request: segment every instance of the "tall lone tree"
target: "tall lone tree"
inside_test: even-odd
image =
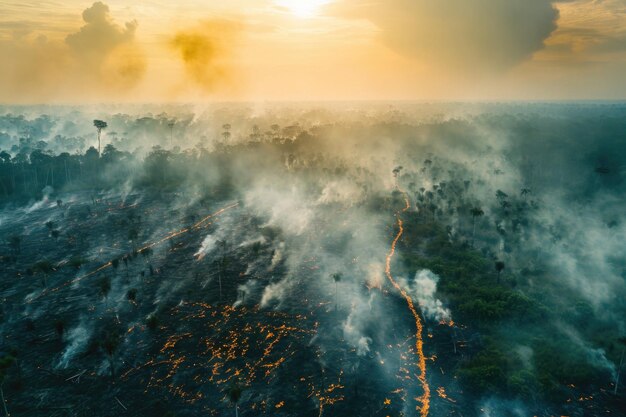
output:
[[[333,279],[335,283],[335,293],[336,311],[338,308],[338,284],[341,280],[342,278],[342,274],[340,273],[333,273],[331,276]]]
[[[470,210],[473,219],[473,223],[472,244],[472,248],[474,245],[475,236],[476,224],[476,218],[484,215],[484,211],[480,208],[479,207],[475,207]]]
[[[102,130],[107,128],[108,124],[104,121],[95,119],[97,120],[92,121],[97,130],[98,138],[98,153],[100,156],[101,152],[101,134]]]

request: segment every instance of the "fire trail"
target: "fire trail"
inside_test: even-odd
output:
[[[187,233],[192,230],[196,230],[205,227],[209,225],[208,220],[220,215],[229,210],[239,206],[239,202],[235,202],[217,211],[206,216],[196,223],[191,226],[178,230],[169,233],[165,236],[153,242],[148,243],[135,251],[139,254],[153,247],[179,236]],[[113,261],[109,261],[92,271],[65,282],[57,287],[45,290],[36,296],[27,301],[29,303],[39,299],[44,296],[52,292],[56,292],[63,288],[67,287],[92,276],[100,272],[113,266]]]
[[[427,417],[429,413],[430,401],[430,389],[426,377],[426,358],[423,351],[423,341],[422,337],[423,331],[423,325],[420,317],[409,294],[395,281],[391,272],[391,261],[395,253],[397,244],[404,233],[403,222],[401,218],[401,214],[407,211],[410,207],[409,201],[405,192],[402,192],[405,202],[405,207],[401,210],[395,213],[395,217],[397,218],[398,232],[392,243],[390,251],[386,258],[386,262],[385,273],[389,281],[399,292],[406,301],[409,309],[415,319],[416,331],[416,352],[418,359],[417,364],[420,371],[418,378],[421,384],[424,393],[417,399],[421,403],[420,412],[421,417]]]

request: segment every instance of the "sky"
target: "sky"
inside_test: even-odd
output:
[[[75,0],[1,1],[0,6],[0,103],[9,104],[127,102],[397,100],[490,100],[610,100],[626,98],[626,0],[387,0],[146,0],[139,2],[124,0],[87,1]]]

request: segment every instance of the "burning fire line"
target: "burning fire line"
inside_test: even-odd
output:
[[[422,337],[423,329],[423,325],[419,315],[415,307],[412,299],[409,295],[394,279],[391,272],[391,261],[395,253],[397,244],[404,232],[403,223],[400,215],[405,212],[410,208],[410,204],[405,192],[402,192],[406,205],[401,211],[395,213],[395,217],[397,218],[398,232],[392,243],[390,251],[386,258],[386,262],[385,273],[389,281],[400,293],[407,303],[409,309],[414,317],[416,326],[416,353],[418,357],[418,361],[417,365],[420,370],[420,374],[418,378],[421,384],[423,391],[423,395],[416,399],[421,403],[420,411],[421,417],[427,417],[429,413],[430,401],[430,389],[426,377],[426,358],[423,351],[423,341]]]
[[[186,233],[190,231],[204,226],[207,221],[212,218],[220,215],[226,211],[239,206],[238,201],[213,213],[208,215],[193,225],[191,226],[177,231],[171,232],[164,237],[154,242],[148,244],[137,250],[137,253],[141,253],[148,249]],[[114,262],[110,261],[88,273],[66,282],[57,287],[51,289],[47,289],[35,297],[28,301],[28,303],[32,302],[46,295],[51,292],[55,292],[63,288],[78,282],[112,266]]]

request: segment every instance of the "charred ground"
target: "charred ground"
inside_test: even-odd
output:
[[[399,238],[391,262],[391,274],[419,309],[427,374],[429,415],[616,415],[624,406],[624,388],[615,386],[623,344],[623,271],[622,252],[600,253],[577,270],[553,259],[590,250],[579,233],[603,236],[608,248],[623,229],[622,214],[612,209],[623,196],[621,163],[615,153],[621,143],[618,118],[591,116],[594,128],[583,131],[592,141],[602,137],[596,127],[609,131],[602,145],[571,165],[536,169],[543,155],[532,134],[546,138],[564,127],[560,107],[550,123],[538,116],[482,115],[460,120],[420,123],[391,112],[364,123],[363,115],[305,113],[297,124],[280,127],[289,114],[253,121],[230,111],[211,147],[173,147],[169,119],[161,116],[136,122],[124,119],[130,137],[141,126],[155,134],[150,152],[131,151],[133,138],[107,145],[101,156],[93,149],[74,154],[46,150],[46,129],[41,120],[4,116],[36,127],[9,149],[0,166],[4,205],[1,224],[2,371],[5,400],[11,414],[34,416],[235,414],[235,398],[240,415],[418,415],[424,412],[425,392],[420,386],[415,323],[402,294],[385,278],[384,265],[395,237]],[[486,130],[532,135],[525,143],[513,141],[507,146],[485,134]],[[581,208],[576,228],[567,210],[584,201],[603,208],[594,218]],[[589,290],[575,278],[586,272]],[[191,121],[176,125],[199,130]],[[4,142],[14,140],[8,128]],[[67,142],[56,138],[55,148]]]

